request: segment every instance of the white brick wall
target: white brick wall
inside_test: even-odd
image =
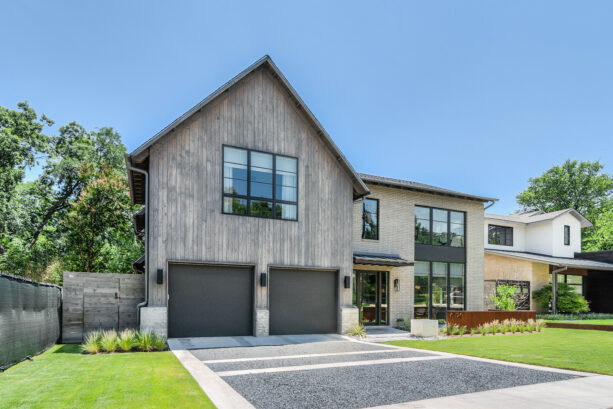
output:
[[[444,196],[368,184],[371,193],[370,198],[379,199],[379,240],[365,240],[361,238],[362,218],[362,201],[354,202],[353,251],[395,254],[410,261],[414,261],[414,206],[418,205],[462,211],[466,212],[466,240],[467,310],[483,310],[484,272],[484,234],[483,230],[484,216],[483,203]],[[413,267],[390,267],[390,324],[396,327],[397,321],[406,317],[413,318]],[[354,265],[355,270],[388,270],[383,267]],[[395,277],[400,280],[400,291],[394,290],[393,284]]]

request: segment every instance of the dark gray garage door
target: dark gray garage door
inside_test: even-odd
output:
[[[169,268],[169,282],[168,325],[169,337],[193,337],[253,335],[252,327],[253,315],[253,272],[251,268],[238,267],[171,264]]]
[[[333,271],[305,270],[279,270],[270,270],[269,316],[270,334],[304,334],[337,333],[337,274]]]

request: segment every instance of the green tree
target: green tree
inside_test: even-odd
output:
[[[66,266],[73,271],[102,272],[109,272],[108,264],[109,258],[114,263],[113,268],[116,272],[130,272],[129,261],[133,261],[141,253],[142,248],[135,238],[131,223],[131,217],[135,208],[131,203],[128,193],[127,183],[123,174],[109,167],[96,169],[91,165],[83,165],[80,172],[83,178],[93,180],[83,188],[77,201],[70,204],[62,224],[66,234]],[[126,254],[126,249],[124,245],[129,245],[133,254]]]
[[[517,287],[505,284],[496,287],[496,295],[492,294],[490,295],[490,299],[495,305],[497,309],[505,311],[512,311],[516,309],[515,296],[517,292]]]
[[[613,202],[613,177],[603,171],[604,166],[598,161],[592,162],[582,162],[567,160],[560,166],[553,166],[541,176],[529,179],[529,185],[527,189],[517,195],[517,201],[524,211],[538,211],[551,212],[571,208],[577,210],[592,222],[596,221],[601,213]],[[591,240],[590,237],[597,231],[597,227],[584,230],[584,244]]]
[[[14,209],[10,208],[17,186],[22,182],[25,169],[36,164],[40,154],[47,151],[49,144],[49,138],[41,132],[45,125],[49,126],[54,123],[43,115],[39,118],[35,111],[26,102],[18,103],[19,110],[13,110],[0,106],[0,254],[4,252],[3,246],[9,239]]]
[[[613,249],[613,203],[604,208],[600,214],[593,220],[594,230],[590,235],[585,236],[583,251],[595,251]]]
[[[589,307],[588,303],[582,295],[576,293],[572,287],[565,283],[558,283],[557,300],[557,311],[569,313],[584,312],[589,312]],[[548,309],[553,296],[552,285],[547,285],[540,289],[533,291],[533,299],[540,304],[543,308]]]

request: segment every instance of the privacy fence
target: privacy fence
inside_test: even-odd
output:
[[[63,276],[63,303],[62,342],[67,343],[82,343],[83,336],[89,332],[98,329],[112,329],[121,330],[125,328],[136,328],[137,322],[136,308],[139,303],[144,300],[144,276],[140,274],[122,274],[100,273],[65,272]]]
[[[22,360],[28,356],[35,355],[57,342],[60,337],[61,323],[61,303],[62,299],[61,288],[55,285],[35,282],[24,278],[0,273],[0,370]]]

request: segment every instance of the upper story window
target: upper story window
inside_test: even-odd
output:
[[[570,245],[570,226],[568,225],[564,225],[564,245]]]
[[[379,213],[379,199],[368,199],[368,198],[363,201],[362,229],[362,238],[364,239],[379,240],[379,227],[378,223]]]
[[[513,246],[513,227],[493,225],[489,224],[488,227],[488,244],[509,246]]]
[[[238,148],[223,146],[223,213],[289,220],[297,220],[297,159],[290,157]]]
[[[415,242],[419,244],[424,244],[442,246],[461,247],[465,247],[465,216],[464,212],[441,209],[419,206],[415,206]]]

